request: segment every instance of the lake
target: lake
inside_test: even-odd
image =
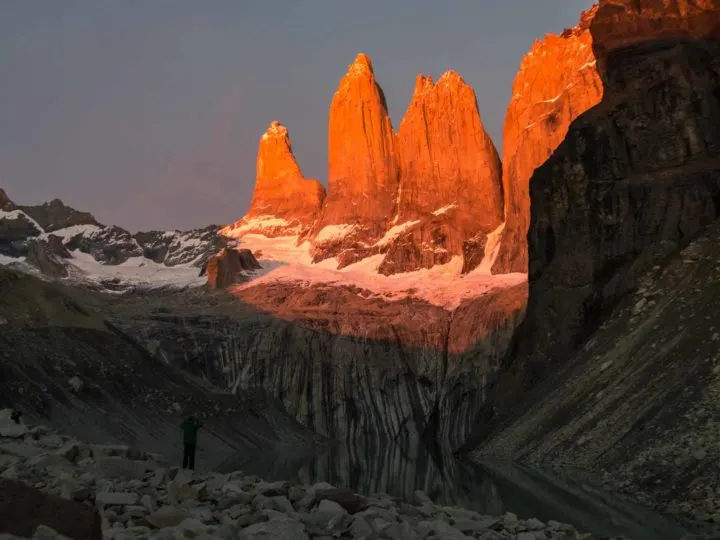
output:
[[[457,459],[450,453],[437,448],[432,451],[420,444],[405,447],[391,444],[366,443],[353,446],[336,446],[321,454],[302,459],[291,458],[292,453],[274,453],[270,452],[233,457],[220,467],[221,472],[239,470],[271,480],[285,480],[302,484],[326,482],[339,487],[346,487],[361,494],[386,493],[404,500],[410,500],[416,490],[422,490],[437,504],[459,506],[488,515],[500,515],[511,511],[523,519],[535,517],[546,522],[552,520],[574,524],[581,532],[591,532],[598,538],[624,537],[633,540],[679,540],[683,538],[708,538],[699,535],[702,531],[690,524],[684,524],[635,504],[621,497],[603,492],[583,483],[547,472],[509,464],[493,463],[478,464],[464,459]]]

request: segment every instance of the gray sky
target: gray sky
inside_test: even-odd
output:
[[[91,211],[101,222],[118,224],[131,230],[154,228],[183,228],[233,221],[244,214],[252,193],[258,139],[273,118],[288,126],[297,160],[306,176],[326,180],[328,106],[346,67],[360,50],[371,56],[396,129],[410,100],[415,78],[420,71],[436,78],[446,69],[456,69],[475,89],[484,124],[501,150],[502,125],[514,76],[522,57],[535,39],[573,25],[593,0],[260,0],[1,0],[0,5],[0,184],[17,203],[32,204],[58,197],[76,208]]]

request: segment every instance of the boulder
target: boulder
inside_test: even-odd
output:
[[[209,287],[216,289],[226,288],[236,283],[247,280],[249,273],[262,268],[250,249],[225,248],[218,253],[210,258],[201,274],[206,273]]]
[[[0,532],[25,537],[31,537],[39,525],[44,525],[53,529],[62,535],[75,540],[102,540],[101,522],[100,517],[96,510],[81,503],[66,500],[44,493],[21,482],[7,479],[0,478]]]

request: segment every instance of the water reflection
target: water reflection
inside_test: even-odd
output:
[[[600,492],[584,484],[539,471],[499,464],[480,465],[464,460],[455,459],[451,453],[439,448],[429,449],[424,445],[401,446],[366,442],[352,447],[338,446],[325,453],[307,458],[294,458],[287,453],[276,455],[269,453],[234,457],[220,468],[225,471],[240,470],[272,480],[287,480],[298,483],[311,484],[322,481],[338,486],[347,487],[364,494],[387,493],[404,500],[410,500],[415,490],[423,490],[436,504],[461,506],[485,514],[496,515],[511,511],[523,518],[537,517],[545,522],[552,519],[573,524],[581,530],[593,533],[596,538],[623,537],[634,540],[677,540],[693,537],[691,527],[647,510],[621,498]]]

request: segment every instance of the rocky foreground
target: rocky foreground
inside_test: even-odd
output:
[[[423,492],[416,492],[413,503],[400,502],[386,495],[363,496],[323,483],[310,486],[291,485],[287,482],[269,482],[238,472],[230,474],[201,474],[171,466],[163,457],[122,446],[106,446],[86,444],[38,426],[33,428],[12,423],[9,410],[0,411],[0,538],[30,537],[41,538],[90,538],[125,539],[157,538],[284,539],[485,539],[591,539],[570,526],[551,521],[546,524],[536,519],[522,520],[509,513],[503,516],[484,516],[468,510],[435,505]]]

